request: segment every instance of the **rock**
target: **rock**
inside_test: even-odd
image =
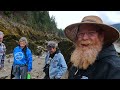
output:
[[[60,42],[59,43],[58,45],[60,50],[63,55],[68,66],[68,70],[71,65],[70,59],[71,55],[71,54],[73,51],[75,47],[73,43],[70,41],[65,40]]]
[[[0,79],[5,79],[9,77],[7,76],[2,76],[4,77],[0,77]]]

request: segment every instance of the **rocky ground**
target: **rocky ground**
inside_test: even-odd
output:
[[[33,55],[33,68],[31,72],[31,79],[43,79],[44,75],[45,75],[43,71],[45,54],[43,54],[43,55],[38,57],[38,56]],[[0,70],[0,79],[10,79],[11,68],[12,66],[13,61],[13,57],[11,53],[10,55],[7,55],[6,58],[4,66],[4,69]],[[67,79],[67,71],[66,74],[61,78],[63,79]]]

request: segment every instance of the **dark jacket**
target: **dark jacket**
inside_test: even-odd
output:
[[[113,44],[112,46],[111,44],[111,46],[103,48],[101,52],[99,54],[94,64],[90,65],[86,70],[80,69],[77,70],[77,68],[73,66],[70,68],[69,73],[68,79],[120,79],[120,57],[119,57],[117,52],[116,51]]]

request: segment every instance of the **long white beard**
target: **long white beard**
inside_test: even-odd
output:
[[[98,41],[97,42],[93,41],[92,41],[93,43],[88,46],[89,47],[82,48],[80,44],[78,44],[77,43],[76,48],[73,52],[71,56],[71,61],[75,67],[77,67],[83,69],[87,69],[89,65],[93,64],[95,62],[96,58],[101,50],[102,48],[102,42]]]

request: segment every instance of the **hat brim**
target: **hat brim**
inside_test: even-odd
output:
[[[116,41],[116,39],[117,41],[120,36],[119,35],[119,31],[115,28],[111,26],[105,24],[91,23],[86,23],[82,22],[84,23],[78,23],[72,24],[66,27],[64,31],[65,34],[67,38],[74,42],[76,41],[76,36],[78,31],[78,27],[81,25],[86,24],[91,24],[101,27],[102,30],[104,30],[104,44],[107,45],[108,45]]]

